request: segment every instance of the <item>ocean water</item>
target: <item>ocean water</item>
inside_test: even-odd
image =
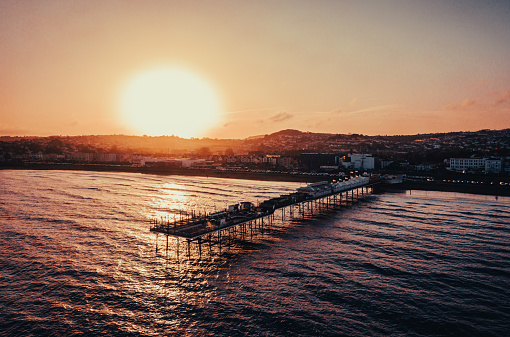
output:
[[[239,201],[259,201],[292,191],[303,184],[196,177],[166,176],[119,173],[53,171],[3,171],[0,176],[0,336],[382,336],[508,336],[510,329],[510,198],[439,192],[418,191],[373,195],[358,203],[313,219],[280,219],[277,214],[273,228],[249,238],[239,238],[223,248],[204,246],[200,257],[195,244],[188,259],[184,242],[170,238],[168,251],[165,236],[150,233],[148,219],[179,216],[180,210],[211,211]]]

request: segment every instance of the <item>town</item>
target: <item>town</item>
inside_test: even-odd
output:
[[[456,178],[463,174],[470,179],[474,176],[497,177],[502,184],[506,184],[510,175],[510,129],[500,130],[483,130],[475,132],[462,132],[392,136],[369,136],[357,134],[332,134],[303,132],[295,130],[285,130],[267,135],[242,139],[221,139],[197,138],[185,139],[174,136],[151,137],[126,136],[122,135],[100,136],[5,137],[0,137],[0,167],[4,168],[45,164],[76,165],[80,164],[128,167],[143,167],[161,170],[170,169],[236,171],[267,173],[280,173],[296,175],[348,175],[354,172],[376,173],[380,172],[399,173],[430,178],[456,172]]]

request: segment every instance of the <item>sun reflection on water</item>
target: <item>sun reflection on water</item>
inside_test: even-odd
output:
[[[176,218],[191,211],[196,205],[196,201],[189,194],[185,186],[170,182],[161,184],[161,185],[158,189],[158,193],[154,195],[150,200],[151,204],[147,209],[147,216],[151,218],[166,219],[170,220],[171,219]]]

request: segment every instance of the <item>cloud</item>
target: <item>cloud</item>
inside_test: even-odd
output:
[[[497,104],[501,104],[510,101],[510,91],[505,91],[496,101]]]
[[[287,109],[284,107],[267,107],[269,108],[265,108],[251,109],[241,110],[225,112],[221,113],[224,115],[239,114],[246,113],[261,112],[271,110],[278,110]]]
[[[293,116],[286,112],[281,112],[269,117],[269,118],[270,121],[275,122],[281,122],[289,119],[293,117]]]
[[[467,99],[457,104],[451,104],[444,107],[443,110],[460,111],[465,110],[476,103],[476,100],[471,100]]]
[[[349,102],[351,103],[349,103],[351,107],[354,107],[356,105],[357,99],[358,98],[354,98]]]
[[[397,104],[386,104],[388,105],[383,105],[366,108],[363,109],[346,112],[346,113],[353,114],[363,113],[370,112],[383,111],[387,110],[400,108],[404,106]]]
[[[403,105],[393,104],[387,104],[385,105],[375,106],[356,110],[346,111],[343,110],[339,108],[337,109],[332,110],[328,112],[331,115],[346,115],[371,112],[383,111],[392,110],[403,107]]]

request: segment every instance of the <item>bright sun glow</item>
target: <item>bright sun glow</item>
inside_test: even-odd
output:
[[[135,76],[123,90],[120,101],[120,110],[124,120],[131,129],[151,136],[174,135],[186,138],[202,136],[204,132],[219,122],[220,110],[220,102],[217,95],[209,84],[199,76],[187,70],[170,67],[163,67],[149,70]]]

